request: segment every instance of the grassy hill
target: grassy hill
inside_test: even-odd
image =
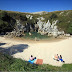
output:
[[[16,19],[21,21],[21,24],[24,25],[27,23],[32,25],[36,24],[38,20],[36,19],[40,17],[42,17],[46,19],[42,21],[47,22],[49,19],[51,23],[53,20],[58,20],[58,21],[57,25],[59,30],[62,30],[66,32],[64,33],[68,33],[72,34],[72,10],[59,11],[49,12],[45,14],[45,11],[44,14],[40,14],[42,15],[38,14],[26,13],[21,12],[7,11],[0,10],[0,33],[3,32],[5,33],[8,32],[12,31],[14,29],[16,25]],[[25,16],[28,15],[32,15],[33,17],[33,19],[31,20]]]

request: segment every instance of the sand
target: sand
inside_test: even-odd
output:
[[[28,46],[28,48],[24,49],[23,52],[19,52],[12,55],[12,56],[16,58],[20,58],[27,61],[29,60],[30,55],[32,55],[38,59],[43,59],[43,64],[49,64],[55,66],[62,66],[64,63],[61,63],[63,62],[53,60],[53,56],[56,54],[62,55],[63,60],[65,61],[65,64],[69,64],[72,63],[72,37],[66,38],[68,39],[63,39],[59,41],[54,41],[56,42],[52,41],[54,42],[50,41],[52,42],[47,41],[43,41],[42,42],[40,41],[23,40],[13,39],[8,38],[0,37],[0,43],[7,43],[5,45],[1,45],[0,47],[5,48],[6,47],[10,47],[14,45],[25,44],[29,45]],[[33,62],[36,63],[36,62],[37,61]]]

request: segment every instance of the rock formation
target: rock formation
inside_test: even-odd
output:
[[[51,35],[55,37],[57,37],[59,35],[63,35],[64,33],[64,31],[58,31],[56,24],[57,24],[58,20],[54,20],[52,23],[52,25],[49,20],[48,20],[47,24],[46,22],[42,22],[40,19],[37,23],[38,27],[39,25],[38,33],[41,33],[41,35],[48,34],[48,36],[52,36]]]
[[[52,36],[56,37],[60,35],[63,35],[64,33],[64,31],[60,31],[58,30],[56,25],[58,21],[59,20],[54,20],[52,23],[52,25],[49,20],[48,20],[47,24],[46,22],[42,22],[40,19],[37,23],[36,25],[35,23],[35,30],[37,31],[38,28],[38,34],[39,32],[42,36],[43,35],[47,34],[48,36]],[[19,36],[18,37],[22,35],[24,32],[24,31],[29,32],[33,30],[31,26],[32,25],[30,25],[26,23],[26,26],[23,26],[18,19],[17,21],[16,19],[17,24],[15,30],[11,32],[12,37],[13,36],[17,36],[15,37]],[[29,34],[30,36],[30,33]]]
[[[59,31],[56,25],[58,21],[59,20],[54,20],[51,24],[49,20],[46,22],[42,22],[39,18],[39,22],[38,20],[37,24],[34,25],[34,30],[33,29],[31,25],[27,23],[26,24],[24,27],[20,22],[20,20],[16,20],[16,24],[17,23],[15,28],[14,31],[13,31],[7,34],[12,37],[19,37],[25,34],[23,33],[25,32],[29,32],[29,33],[29,35],[32,35],[30,32],[33,32],[35,30],[37,32],[41,34],[41,35],[45,35],[45,34],[49,36],[53,36],[56,37],[60,35],[63,35],[64,33],[64,31]]]
[[[16,20],[16,24],[17,23],[15,28],[12,32],[8,32],[5,34],[11,37],[18,37],[22,36],[23,32],[24,34],[25,26],[22,25],[19,20]]]
[[[30,18],[30,20],[34,17],[31,15],[26,15],[27,18]]]
[[[36,19],[40,20],[44,20],[46,19],[42,17],[40,17]]]

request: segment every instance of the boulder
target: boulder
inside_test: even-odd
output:
[[[56,37],[58,36],[58,32],[53,32],[52,36],[53,34],[53,37],[57,38]]]
[[[66,37],[70,37],[72,35],[68,34],[65,34]]]
[[[31,36],[32,35],[29,31],[29,35]]]

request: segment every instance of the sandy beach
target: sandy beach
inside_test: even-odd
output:
[[[62,57],[65,62],[65,64],[72,63],[72,37],[66,38],[68,39],[63,39],[58,41],[54,41],[54,39],[52,43],[52,41],[48,42],[50,41],[38,41],[24,40],[20,39],[22,40],[18,39],[14,39],[13,37],[13,39],[2,37],[0,37],[0,43],[7,43],[3,45],[0,45],[0,47],[6,49],[4,48],[9,48],[15,45],[21,45],[19,48],[23,47],[22,48],[24,47],[22,45],[26,46],[24,45],[28,46],[24,49],[23,50],[22,52],[18,52],[14,54],[11,55],[16,58],[20,58],[27,61],[29,60],[30,55],[32,55],[38,59],[43,59],[43,64],[49,64],[55,66],[62,66],[63,64],[63,63],[59,61],[60,62],[53,60],[53,56],[56,54],[62,55]],[[37,61],[33,62],[36,63],[36,62]]]

